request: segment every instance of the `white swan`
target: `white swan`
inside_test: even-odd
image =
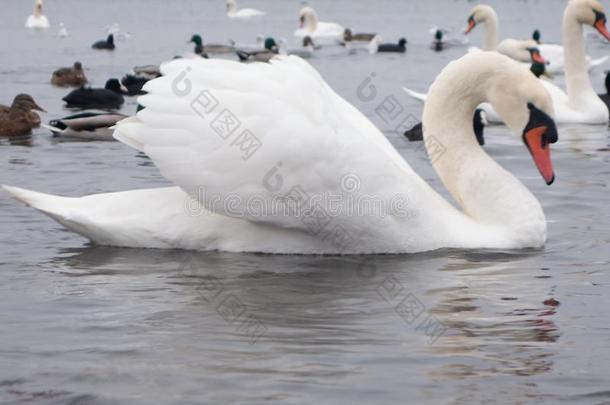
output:
[[[238,9],[237,7],[236,0],[226,0],[227,14],[229,18],[239,20],[246,20],[261,17],[265,15],[265,13],[259,10],[250,8]]]
[[[65,38],[69,36],[69,33],[64,23],[62,22],[60,22],[59,29],[57,35],[57,36],[61,38]]]
[[[565,48],[565,77],[567,84],[567,93],[550,81],[543,79],[539,79],[552,98],[554,106],[556,122],[562,124],[573,124],[608,125],[610,113],[607,106],[599,97],[593,88],[588,74],[582,25],[586,24],[595,27],[601,35],[610,41],[610,34],[605,25],[606,19],[603,7],[597,0],[570,0],[564,12],[563,25],[563,32]],[[487,114],[489,122],[498,123],[502,122],[501,117],[496,113],[491,105],[487,104],[481,106]],[[405,88],[404,90],[412,97],[422,101],[426,101],[426,95]]]
[[[544,246],[546,238],[546,221],[539,202],[520,181],[498,165],[481,149],[473,135],[472,118],[477,105],[490,100],[516,134],[523,138],[547,184],[554,180],[549,144],[557,141],[550,98],[532,74],[513,60],[496,53],[470,54],[448,65],[433,84],[423,117],[425,144],[436,171],[463,211],[456,209],[413,171],[382,133],[366,117],[335,93],[309,64],[296,56],[278,57],[269,64],[246,64],[220,59],[176,60],[162,66],[164,76],[149,82],[144,89],[150,93],[138,100],[145,108],[134,117],[119,123],[114,137],[148,154],[165,177],[175,183],[177,187],[129,191],[72,198],[54,196],[12,187],[3,187],[12,195],[96,243],[115,246],[307,254],[390,253],[420,252],[442,248],[489,248],[512,249]]]
[[[24,26],[29,29],[49,29],[50,25],[49,21],[46,16],[43,15],[43,0],[36,0],[33,14],[28,17]]]
[[[316,43],[339,43],[342,41],[345,30],[346,29],[337,23],[327,22],[319,22],[316,11],[311,7],[303,7],[299,14],[299,29],[295,31],[294,35],[300,38],[303,38],[307,36],[311,37]]]
[[[484,24],[485,29],[484,50],[488,51],[495,50],[521,62],[529,63],[529,55],[519,49],[519,45],[523,43],[530,47],[537,47],[548,62],[547,71],[551,74],[559,74],[563,73],[565,69],[564,60],[564,46],[553,44],[538,44],[533,40],[526,40],[506,39],[498,43],[499,20],[496,12],[491,6],[485,5],[477,5],[472,10],[468,20],[468,26],[466,30],[466,34],[470,33],[478,24]],[[594,60],[586,55],[589,70],[604,63],[609,57],[605,57]],[[564,42],[570,38],[564,37]]]

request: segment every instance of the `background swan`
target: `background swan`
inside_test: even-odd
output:
[[[343,39],[345,28],[338,24],[333,22],[319,22],[316,11],[311,7],[303,7],[299,14],[299,28],[294,35],[300,38],[307,36],[311,37],[316,43],[340,43]]]
[[[49,21],[46,16],[43,15],[43,0],[36,0],[35,3],[34,10],[33,14],[29,16],[25,23],[25,27],[31,29],[49,29],[50,25]]]
[[[311,66],[297,56],[280,57],[267,64],[246,65],[224,60],[177,60],[162,66],[164,76],[148,83],[144,89],[150,93],[138,100],[146,109],[119,123],[114,137],[150,156],[165,177],[175,183],[175,187],[94,195],[81,198],[58,197],[5,186],[14,196],[96,243],[120,246],[284,253],[391,253],[416,252],[442,248],[521,248],[542,246],[546,239],[546,221],[539,202],[520,182],[491,159],[478,145],[472,129],[472,118],[477,104],[491,100],[516,135],[522,136],[547,184],[554,180],[549,145],[556,140],[551,101],[539,82],[528,70],[506,57],[493,52],[464,56],[444,69],[432,86],[423,117],[425,143],[436,171],[463,211],[454,208],[415,173],[378,129],[362,114],[334,92]],[[356,204],[364,198],[377,198],[385,211],[353,215]],[[230,112],[241,124],[233,128],[213,123],[216,110]],[[340,203],[333,209],[316,197],[340,196]],[[274,200],[290,204],[285,211],[268,211]],[[445,149],[442,157],[435,158],[440,144]],[[247,136],[250,148],[243,147]],[[458,80],[465,84],[456,88]]]
[[[236,0],[226,0],[227,14],[229,18],[234,19],[241,20],[245,20],[264,16],[265,14],[264,12],[256,9],[250,8],[238,9],[237,7]]]
[[[610,41],[610,34],[605,26],[606,19],[603,7],[597,0],[570,0],[565,9],[563,23],[563,33],[565,40],[565,77],[567,85],[567,93],[555,84],[543,78],[539,79],[551,97],[554,105],[556,123],[571,124],[576,123],[596,125],[605,125],[609,123],[610,112],[605,103],[601,100],[592,86],[588,73],[583,34],[583,24],[589,25],[597,29],[600,34]],[[485,104],[480,107],[485,110],[490,122],[499,123],[503,121],[490,104]],[[426,101],[426,95],[405,88],[404,90],[412,97],[422,101]],[[523,44],[523,41],[517,41],[516,44]]]
[[[477,5],[472,10],[468,20],[468,26],[466,30],[466,34],[470,33],[478,24],[484,24],[484,45],[483,49],[487,51],[496,50],[514,59],[525,63],[529,63],[529,55],[519,51],[519,44],[525,43],[527,47],[537,47],[548,62],[547,71],[551,74],[556,74],[563,73],[565,69],[564,62],[564,46],[553,44],[539,44],[533,40],[528,40],[506,39],[500,42],[498,41],[499,31],[499,20],[496,12],[491,6],[485,5]],[[589,69],[602,64],[609,58],[606,57],[594,60],[586,56],[588,67]],[[576,39],[564,36],[564,42]]]

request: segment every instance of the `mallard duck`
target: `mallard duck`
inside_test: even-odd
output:
[[[216,54],[231,53],[235,52],[235,48],[231,45],[215,44],[203,44],[203,38],[198,34],[194,34],[190,39],[189,43],[194,43],[195,47],[194,52],[199,55],[208,54]]]
[[[354,34],[350,28],[346,28],[344,31],[343,35],[343,39],[344,43],[355,42],[369,42],[378,34],[374,33],[358,33]]]
[[[40,126],[40,117],[32,110],[46,112],[43,108],[38,105],[30,95],[24,94],[20,94],[15,97],[11,106],[0,105],[0,136],[18,136],[30,134],[33,128]]]
[[[61,100],[65,101],[68,108],[80,108],[85,109],[90,108],[113,109],[117,109],[121,107],[124,102],[123,91],[120,82],[116,79],[111,79],[106,82],[105,88],[101,89],[88,88],[82,87],[73,91]]]
[[[113,50],[115,49],[114,36],[113,34],[109,34],[106,40],[102,40],[95,42],[92,46],[93,49],[102,50]]]
[[[227,12],[227,16],[232,19],[241,20],[247,20],[264,16],[265,12],[255,9],[250,8],[238,9],[236,2],[236,0],[227,0],[226,2]]]
[[[51,131],[55,137],[97,141],[115,141],[112,135],[113,131],[112,127],[121,120],[128,117],[124,115],[115,113],[99,112],[93,112],[89,111],[50,121],[48,125],[42,125]]]
[[[279,48],[274,38],[270,37],[265,39],[264,46],[264,50],[250,51],[237,50],[236,52],[241,62],[267,62],[279,53]]]
[[[51,80],[51,83],[56,86],[63,87],[80,87],[86,84],[88,81],[84,73],[82,65],[80,62],[75,62],[72,68],[64,67],[66,68],[61,68],[53,72]]]

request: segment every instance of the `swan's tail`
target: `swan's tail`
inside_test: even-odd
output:
[[[403,87],[403,90],[411,97],[420,101],[425,102],[426,98],[427,98],[427,94],[421,93],[419,93],[405,87]]]
[[[71,203],[74,198],[63,197],[37,192],[21,188],[3,185],[2,188],[16,199],[27,205],[55,218],[61,218],[66,219],[71,215],[69,215]]]
[[[607,56],[591,60],[589,64],[589,67],[592,68],[599,66],[603,64],[607,61],[609,57]]]

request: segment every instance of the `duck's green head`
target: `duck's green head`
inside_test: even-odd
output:
[[[541,38],[541,34],[539,30],[537,29],[533,32],[532,37],[532,39],[538,43],[540,43]]]
[[[435,39],[438,41],[442,41],[443,37],[443,33],[442,30],[438,29],[435,34]]]
[[[192,36],[189,42],[195,43],[196,45],[201,46],[203,41],[201,36],[197,34],[196,34]]]
[[[270,50],[274,50],[277,48],[277,44],[273,37],[269,37],[265,39],[264,44],[265,49]]]

